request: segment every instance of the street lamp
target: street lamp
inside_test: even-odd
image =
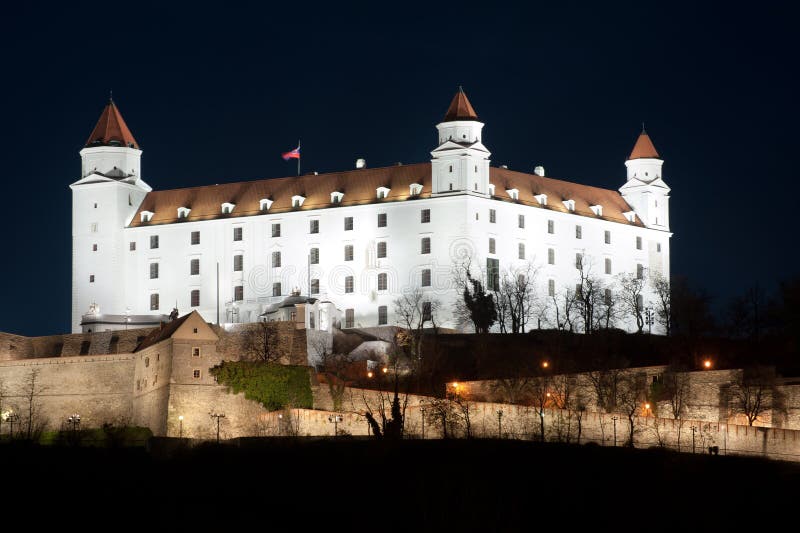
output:
[[[425,417],[426,411],[424,407],[421,407],[421,411],[422,419],[421,417],[422,429],[422,438],[424,441],[425,437]]]
[[[550,362],[546,360],[543,360],[541,364],[542,368],[546,369],[549,368]]]
[[[712,368],[712,363],[710,359],[706,359],[703,363],[703,368],[707,370]]]
[[[614,416],[613,418],[612,416],[613,425],[613,429],[614,447],[618,446],[617,445],[617,441],[616,424],[618,417]]]
[[[648,333],[652,335],[652,326],[654,322],[654,313],[652,307],[647,307],[645,310],[645,322],[648,326]]]
[[[503,410],[501,409],[497,411],[498,421],[498,438],[502,438],[502,422]]]
[[[225,418],[225,414],[223,413],[216,413],[212,411],[210,414],[211,417],[216,419],[217,429],[216,440],[217,444],[219,444],[220,438],[220,420],[221,418]]]
[[[695,436],[697,428],[696,426],[691,426],[692,436],[692,452],[694,455],[695,451]]]
[[[74,434],[77,430],[80,424],[81,418],[79,414],[73,414],[67,418],[67,423],[72,426],[71,427]]]
[[[338,436],[338,423],[343,421],[343,416],[339,414],[335,414],[337,415],[330,415],[328,416],[328,420],[329,422],[334,424],[334,436]]]
[[[9,440],[13,439],[13,424],[19,420],[19,415],[15,412],[10,410],[3,414],[5,420],[9,423],[10,427],[9,432]]]
[[[374,375],[372,371],[368,371],[367,373],[367,377],[371,379]]]
[[[181,415],[178,417],[179,423],[179,438],[183,439],[182,438],[183,432],[183,423],[184,417],[185,416]]]

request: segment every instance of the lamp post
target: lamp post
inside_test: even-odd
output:
[[[178,417],[179,423],[179,438],[182,439],[183,437],[183,423],[184,417],[185,416],[181,415]]]
[[[421,412],[422,418],[421,417],[422,431],[422,438],[424,441],[425,437],[425,417],[426,411],[424,407],[421,408]]]
[[[339,414],[335,414],[337,415],[329,415],[328,419],[330,423],[334,423],[334,436],[338,436],[338,423],[342,421],[343,420],[343,416]]]
[[[695,436],[697,428],[696,426],[691,426],[692,436],[692,452],[694,455],[695,451]]]
[[[645,310],[645,321],[648,326],[648,333],[652,335],[652,326],[654,322],[654,313],[652,307],[647,307]]]
[[[73,414],[67,418],[67,423],[72,426],[71,427],[73,434],[76,432],[80,424],[81,418],[79,414]]]
[[[220,420],[221,418],[225,418],[225,414],[223,413],[216,413],[212,411],[210,414],[211,417],[216,419],[216,423],[217,427],[216,432],[216,440],[217,444],[219,444],[220,438]]]
[[[612,416],[613,426],[613,444],[615,448],[617,446],[617,444],[616,423],[618,419],[618,417],[614,416],[613,418]]]
[[[498,421],[498,438],[502,438],[502,422],[503,410],[501,409],[497,411]]]
[[[19,420],[19,416],[16,412],[12,411],[8,411],[5,415],[6,421],[8,421],[10,426],[9,433],[9,440],[13,439],[13,424]]]

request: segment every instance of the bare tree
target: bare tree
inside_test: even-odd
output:
[[[620,391],[624,370],[620,368],[608,368],[604,366],[587,373],[587,377],[596,405],[606,413],[611,413],[616,412],[620,399]]]
[[[39,397],[44,393],[47,388],[42,385],[39,378],[41,370],[36,367],[30,370],[25,379],[21,390],[23,398],[27,403],[26,436],[28,440],[32,439],[34,432],[43,427],[43,423],[36,422],[39,415]]]
[[[659,380],[651,386],[652,395],[655,405],[660,401],[668,402],[671,416],[678,422],[677,443],[678,451],[680,451],[681,442],[680,442],[683,423],[683,416],[686,410],[691,394],[691,383],[689,373],[681,371],[672,364],[664,373]]]
[[[340,411],[342,408],[345,390],[347,385],[347,373],[352,367],[353,359],[350,355],[341,353],[334,353],[328,349],[328,344],[326,340],[318,337],[312,340],[310,344],[316,356],[317,367],[320,372],[324,373],[327,386],[332,400],[333,410]]]
[[[241,333],[241,350],[242,358],[246,360],[253,360],[268,363],[274,363],[279,362],[281,358],[281,354],[278,348],[278,324],[261,320],[257,326],[250,324],[246,325]]]
[[[600,287],[602,293],[596,301],[595,314],[595,329],[609,329],[615,326],[617,320],[622,313],[621,303],[618,288],[613,284]]]
[[[539,437],[541,442],[545,442],[545,409],[552,404],[552,377],[547,373],[543,373],[532,380],[530,390],[530,397],[534,408],[539,418],[539,425],[540,433]]]
[[[664,276],[660,271],[653,271],[650,275],[650,281],[656,296],[656,316],[658,323],[664,327],[665,333],[668,337],[671,332],[671,285],[669,279]]]
[[[642,333],[644,325],[644,307],[643,294],[646,282],[644,270],[643,268],[641,277],[633,274],[626,273],[618,275],[618,285],[620,289],[620,296],[622,307],[629,316],[633,316],[636,322],[638,333]]]
[[[474,329],[476,333],[488,333],[493,324],[497,321],[497,313],[495,295],[486,290],[486,284],[481,280],[482,276],[475,276],[471,271],[471,257],[453,267],[453,276],[456,288],[462,297],[456,299],[454,313],[463,322],[472,322]]]
[[[557,329],[562,330],[573,331],[573,323],[576,317],[576,299],[574,289],[569,287],[565,287],[560,291],[555,291],[550,297],[550,306],[553,310],[553,316]]]
[[[634,420],[637,413],[641,413],[646,398],[647,390],[646,374],[639,372],[634,373],[628,373],[623,376],[619,390],[619,396],[618,407],[619,411],[627,417],[629,424],[629,437],[627,445],[633,448],[634,444],[635,425]]]
[[[501,331],[509,331],[513,333],[521,333],[525,331],[528,324],[538,313],[538,296],[536,292],[536,285],[539,269],[529,260],[523,266],[505,269],[500,280],[500,285],[495,298],[498,319],[501,323]]]
[[[773,367],[757,365],[744,368],[730,388],[732,409],[735,414],[743,414],[747,419],[748,425],[752,426],[758,420],[762,419],[765,414],[775,411],[783,411],[785,407],[783,394],[777,387],[778,377]]]
[[[590,334],[596,326],[597,312],[602,305],[603,299],[603,286],[602,282],[593,272],[593,258],[584,254],[579,254],[576,258],[576,268],[578,272],[578,281],[575,292],[575,301],[577,312],[581,319],[584,332]]]
[[[437,315],[440,305],[439,301],[422,292],[418,287],[402,294],[394,300],[394,310],[400,327],[404,329],[403,334],[399,336],[397,343],[412,364],[418,377],[421,371],[422,365],[424,329],[428,327],[436,329],[437,325]]]

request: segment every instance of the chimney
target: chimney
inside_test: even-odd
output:
[[[536,175],[544,177],[545,175],[545,170],[543,166],[540,165],[535,167],[534,172]]]
[[[356,169],[361,169],[366,168],[366,163],[365,159],[361,158],[360,158],[356,160]]]

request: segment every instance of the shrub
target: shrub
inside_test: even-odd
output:
[[[237,361],[233,362],[223,362],[219,365],[210,369],[211,374],[216,378],[217,382],[228,387],[229,391],[235,394],[243,391],[246,398],[260,403],[270,411],[280,410],[286,407],[311,408],[313,403],[308,367],[282,365],[270,363],[247,361]]]

